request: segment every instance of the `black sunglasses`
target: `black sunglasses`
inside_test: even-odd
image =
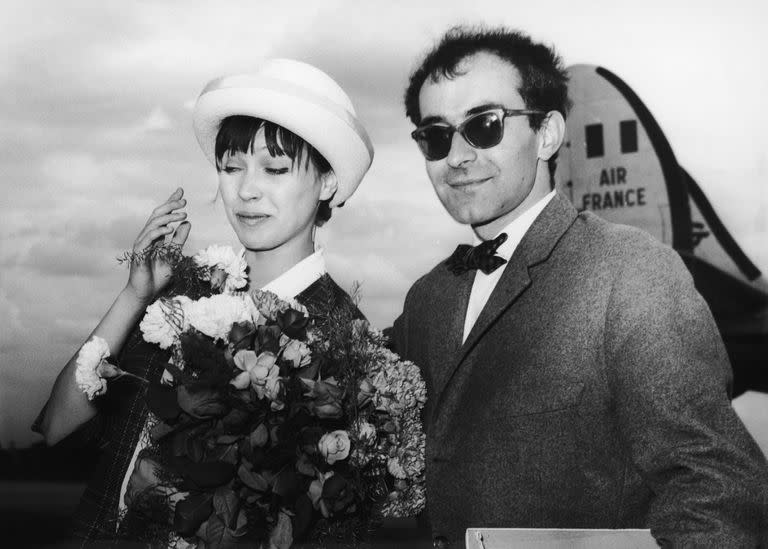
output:
[[[432,161],[444,159],[450,151],[454,131],[459,133],[470,146],[480,149],[486,149],[497,145],[502,141],[504,134],[504,119],[509,116],[520,116],[538,114],[546,114],[542,110],[506,109],[500,107],[481,112],[468,117],[456,127],[446,123],[432,123],[418,128],[411,133],[411,137],[415,140],[426,159]]]

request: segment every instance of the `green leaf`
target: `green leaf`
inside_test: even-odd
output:
[[[223,522],[220,518],[214,516],[208,521],[204,537],[206,549],[224,549],[225,545],[224,545],[226,537],[226,528]]]
[[[217,489],[213,497],[213,506],[216,514],[225,524],[229,524],[234,514],[238,512],[240,507],[240,504],[238,496],[229,486],[223,487]]]
[[[310,364],[304,367],[295,370],[297,377],[305,379],[310,379],[314,380],[317,376],[321,363],[321,358],[313,358]]]
[[[270,535],[269,544],[270,542],[270,547],[274,547],[278,549],[288,549],[292,546],[293,538],[292,523],[290,518],[286,513],[281,511],[278,516],[278,520]]]
[[[252,549],[256,546],[252,540],[248,539],[244,540],[238,538],[248,532],[233,531],[227,527],[220,518],[214,516],[208,522],[205,533],[203,537],[205,541],[205,549],[230,549],[247,548]]]
[[[200,489],[205,490],[217,487],[226,483],[232,479],[235,473],[235,468],[232,464],[220,461],[194,462],[190,460],[179,459],[177,463],[177,467],[180,473]]]
[[[199,527],[213,512],[213,494],[202,493],[204,494],[191,494],[176,504],[174,519],[174,530],[182,536],[187,537],[194,535]]]
[[[228,446],[219,445],[208,454],[209,459],[229,463],[236,466],[240,458],[237,444],[233,444]]]
[[[293,529],[295,537],[299,539],[303,538],[305,533],[309,528],[313,522],[314,515],[316,514],[311,501],[306,494],[302,494],[296,501],[295,508],[295,516],[293,522]]]
[[[179,457],[188,455],[188,446],[187,442],[190,437],[190,432],[188,429],[185,429],[174,432],[169,438],[173,456]]]
[[[156,443],[161,440],[168,435],[174,432],[174,428],[166,423],[160,422],[153,427],[150,432],[150,437],[152,442]]]
[[[177,394],[176,389],[157,383],[151,383],[147,389],[146,398],[147,405],[150,411],[162,420],[172,422],[178,418],[182,411],[177,400]]]
[[[263,447],[267,442],[269,437],[267,429],[264,423],[260,423],[250,434],[250,443],[252,448],[257,447]]]
[[[237,435],[226,434],[220,435],[216,438],[216,444],[223,444],[228,445],[236,442],[240,440],[243,435]]]
[[[302,474],[311,477],[315,477],[317,469],[309,457],[306,453],[302,452],[298,459],[296,463],[296,469]]]
[[[244,465],[241,465],[238,470],[238,476],[243,482],[247,486],[253,490],[259,492],[265,492],[269,490],[269,485],[266,479],[261,475],[252,471]]]
[[[245,513],[241,512],[237,514],[237,519],[234,530],[230,530],[232,536],[237,537],[241,537],[249,533],[249,527],[247,519]]]
[[[229,411],[229,407],[224,400],[221,392],[217,390],[208,388],[192,391],[183,385],[180,385],[177,389],[177,396],[178,406],[184,411],[194,417],[198,418],[217,417],[225,415]]]
[[[305,484],[302,477],[294,471],[288,470],[283,470],[278,474],[273,487],[273,492],[281,496],[284,502],[291,507],[301,492],[303,484]]]
[[[201,462],[204,460],[206,447],[205,442],[201,437],[191,434],[187,437],[186,454],[192,461]]]

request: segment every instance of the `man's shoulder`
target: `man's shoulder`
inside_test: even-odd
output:
[[[446,280],[450,280],[453,276],[448,269],[445,263],[448,258],[442,259],[427,272],[419,277],[411,286],[407,294],[412,295],[430,293],[433,291],[439,291],[438,288],[444,287]]]
[[[659,241],[646,231],[632,226],[610,222],[588,211],[584,211],[579,213],[571,229],[574,237],[570,242],[575,242],[582,251],[604,261],[612,263],[632,264],[649,262],[653,263],[660,262],[679,261],[679,256],[671,247]]]

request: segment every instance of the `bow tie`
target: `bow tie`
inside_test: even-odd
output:
[[[496,250],[507,240],[507,233],[502,233],[493,240],[485,241],[474,247],[469,245],[463,244],[458,246],[452,255],[446,262],[448,268],[453,274],[458,275],[470,270],[478,269],[487,274],[491,273],[507,262],[505,259],[495,254]]]

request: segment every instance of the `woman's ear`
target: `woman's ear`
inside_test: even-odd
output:
[[[538,157],[546,162],[560,149],[565,137],[565,121],[561,113],[557,111],[550,111],[546,116],[538,132],[539,136],[539,146]]]
[[[335,194],[338,188],[338,178],[332,170],[320,176],[320,180],[321,188],[319,197],[321,201],[330,200]]]

